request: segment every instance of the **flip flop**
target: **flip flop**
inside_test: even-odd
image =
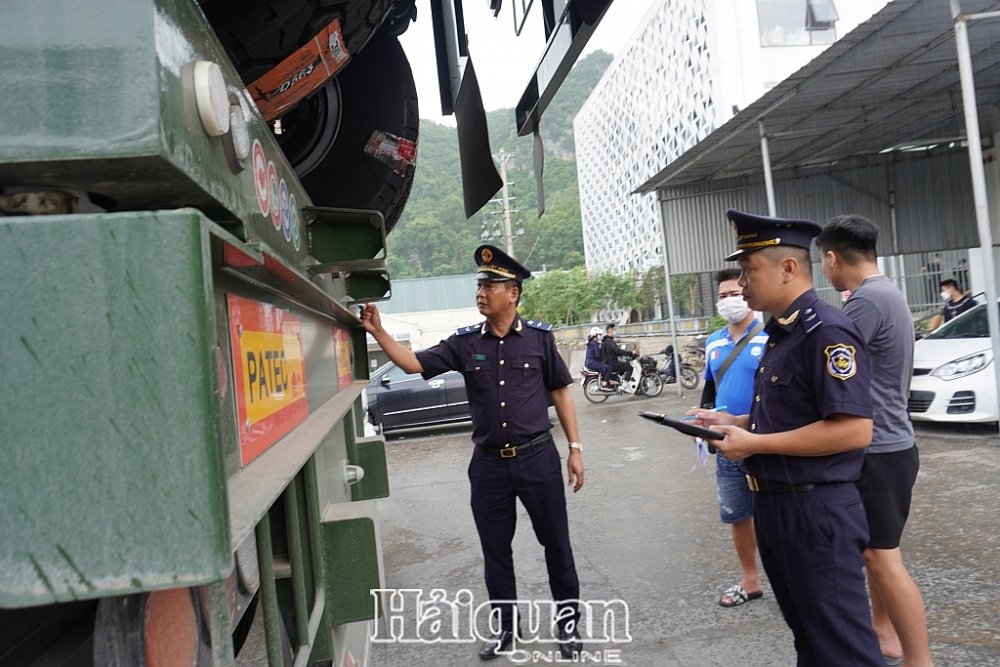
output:
[[[897,657],[891,657],[883,655],[883,657],[886,663],[887,667],[898,667],[902,664],[903,656]]]
[[[747,593],[741,586],[737,584],[724,591],[719,601],[720,606],[728,608],[738,606],[752,600],[760,599],[763,595],[763,591],[759,591],[754,593]],[[728,604],[725,600],[726,596],[731,600]]]

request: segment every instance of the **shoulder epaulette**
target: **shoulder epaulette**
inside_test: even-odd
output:
[[[459,336],[479,331],[482,325],[478,324],[464,327],[461,327],[456,330],[455,334]]]
[[[535,320],[523,320],[529,327],[545,331],[550,331],[553,329],[553,325],[543,322]]]
[[[818,311],[808,307],[804,312],[804,316],[801,322],[807,334],[811,333],[823,323],[823,322],[819,315]]]

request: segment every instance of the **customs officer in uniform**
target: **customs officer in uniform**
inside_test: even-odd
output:
[[[579,584],[570,543],[560,456],[551,434],[547,407],[549,394],[569,443],[567,466],[569,482],[577,492],[583,485],[584,472],[575,411],[569,387],[574,381],[557,351],[551,325],[524,319],[516,312],[523,282],[531,272],[496,247],[485,245],[476,249],[477,277],[476,304],[486,321],[463,328],[436,346],[415,353],[399,345],[382,327],[377,309],[372,304],[362,308],[362,322],[394,363],[408,373],[421,373],[426,380],[452,369],[461,372],[465,379],[473,425],[474,448],[469,469],[472,509],[484,554],[486,587],[502,625],[483,645],[478,656],[485,660],[494,658],[511,644],[517,623],[515,606],[500,601],[517,599],[512,550],[516,519],[516,498],[520,498],[531,519],[537,539],[544,547],[551,592],[557,604],[557,628],[561,654],[569,659],[581,649],[577,628]]]
[[[872,625],[863,571],[869,528],[856,484],[873,431],[869,357],[856,327],[844,313],[820,300],[812,286],[809,246],[822,227],[813,221],[761,217],[730,209],[727,214],[737,233],[737,251],[725,259],[740,261],[742,294],[752,309],[772,313],[764,330],[770,336],[755,379],[753,400],[748,416],[694,410],[698,422],[726,433],[725,439],[716,442],[721,454],[731,460],[746,460],[748,485],[756,492],[754,519],[760,556],[785,620],[793,632],[799,667],[884,667],[885,663]]]

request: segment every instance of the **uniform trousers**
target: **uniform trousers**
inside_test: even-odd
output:
[[[579,584],[570,543],[562,465],[557,448],[550,438],[548,443],[523,454],[508,459],[475,448],[468,472],[471,485],[471,506],[481,543],[485,564],[485,581],[494,611],[500,613],[503,629],[514,629],[514,605],[509,602],[517,599],[512,547],[517,515],[516,498],[520,498],[529,515],[537,539],[544,548],[551,592],[562,627],[569,620],[576,621],[578,612]]]
[[[796,667],[884,667],[885,663],[871,621],[869,602],[865,586],[863,553],[868,541],[868,529],[863,505],[855,483],[820,484],[810,491],[784,492],[757,492],[755,500],[755,525],[760,557],[783,615],[793,634],[798,658]]]

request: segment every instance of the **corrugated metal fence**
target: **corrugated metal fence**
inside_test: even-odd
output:
[[[892,154],[860,157],[822,168],[785,170],[775,173],[776,213],[782,217],[803,217],[823,222],[839,214],[857,213],[870,218],[881,227],[879,255],[886,256],[968,248],[979,245],[970,186],[968,158],[964,148],[955,147],[924,151],[919,154]],[[767,213],[767,204],[762,175],[659,189],[663,219],[667,225],[671,275],[707,272],[724,268],[723,256],[734,246],[734,235],[724,212],[730,207],[757,213]],[[895,234],[893,230],[893,208],[895,212]]]

